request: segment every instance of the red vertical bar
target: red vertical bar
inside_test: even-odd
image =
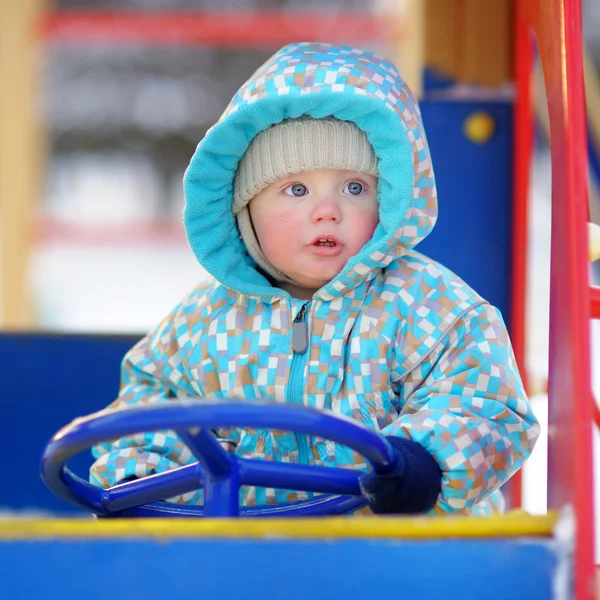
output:
[[[590,303],[591,317],[595,319],[600,319],[600,287],[591,286],[590,291]]]
[[[586,170],[587,166],[587,149],[583,76],[581,18],[580,0],[532,0],[526,3],[529,21],[535,28],[544,73],[550,119],[552,170],[552,223],[551,246],[549,393],[549,440],[548,505],[554,509],[573,508],[576,516],[577,540],[575,555],[575,596],[577,600],[590,600],[594,597],[593,532],[592,408],[590,362],[590,297],[588,275],[587,225],[588,209]]]
[[[515,13],[514,32],[515,41],[514,62],[514,75],[516,83],[516,97],[514,113],[513,187],[512,244],[512,258],[511,307],[510,334],[515,356],[526,390],[528,390],[528,380],[526,366],[526,339],[525,326],[528,238],[528,201],[534,126],[532,104],[532,81],[533,43],[527,22],[522,17],[519,9]],[[511,508],[519,508],[522,503],[522,476],[520,471],[511,479],[509,490]]]

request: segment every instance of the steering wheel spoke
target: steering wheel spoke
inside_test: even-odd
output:
[[[197,490],[202,486],[203,478],[203,470],[199,462],[167,471],[150,475],[140,479],[120,483],[107,490],[103,502],[103,508],[110,514],[114,514],[130,508],[151,503],[165,500],[169,498]]]
[[[299,489],[310,492],[361,496],[359,485],[359,478],[362,472],[332,467],[325,467],[268,461],[243,459],[238,459],[241,483],[247,485],[285,489]]]
[[[201,427],[192,427],[191,429],[179,430],[176,432],[198,461],[204,467],[205,471],[215,477],[221,477],[230,475],[234,467],[229,455],[221,446],[212,432],[205,428]]]

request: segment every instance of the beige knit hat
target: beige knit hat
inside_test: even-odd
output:
[[[302,117],[283,121],[258,134],[251,143],[239,164],[234,181],[232,212],[237,219],[240,232],[249,253],[259,266],[275,280],[281,282],[292,282],[287,276],[272,265],[266,258],[256,237],[247,205],[253,197],[272,183],[287,175],[304,171],[326,168],[358,171],[377,176],[377,158],[365,133],[353,123],[339,120],[331,117],[320,119]]]

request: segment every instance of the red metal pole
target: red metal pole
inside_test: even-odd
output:
[[[514,33],[515,39],[514,64],[514,74],[516,85],[516,97],[514,113],[514,136],[513,165],[512,268],[510,334],[515,356],[527,392],[529,388],[526,364],[526,301],[528,238],[528,214],[529,188],[534,131],[531,77],[532,79],[533,43],[527,22],[521,18],[519,11],[515,11]],[[509,488],[511,508],[519,508],[522,503],[522,476],[520,470],[510,481]]]
[[[596,319],[600,319],[600,287],[591,286],[590,291],[591,296],[590,301],[590,306],[591,314],[592,318]]]
[[[560,510],[568,506],[574,508],[577,532],[575,558],[575,596],[577,600],[592,599],[594,595],[593,534],[592,404],[590,362],[590,298],[588,272],[587,222],[588,218],[586,113],[584,100],[581,9],[580,0],[537,0],[526,3],[529,21],[535,29],[544,73],[550,121],[552,168],[552,211],[550,309],[549,404],[549,441],[548,506]]]

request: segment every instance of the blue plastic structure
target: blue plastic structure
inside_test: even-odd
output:
[[[47,445],[42,458],[41,475],[48,488],[61,498],[103,517],[173,516],[194,517],[337,515],[353,511],[367,504],[359,488],[360,472],[337,468],[244,459],[224,450],[210,431],[217,428],[244,427],[285,430],[322,437],[351,448],[364,456],[377,473],[385,474],[395,467],[397,455],[385,438],[353,421],[313,409],[288,405],[240,402],[179,401],[161,405],[148,405],[116,411],[102,411],[77,419],[56,433]],[[198,462],[138,480],[123,483],[107,490],[96,487],[72,473],[65,465],[70,457],[104,440],[115,439],[131,434],[166,429],[177,431]],[[300,490],[327,494],[309,500],[271,506],[239,507],[239,488],[243,485]],[[164,499],[199,489],[204,489],[204,507],[183,506],[165,503]]]

